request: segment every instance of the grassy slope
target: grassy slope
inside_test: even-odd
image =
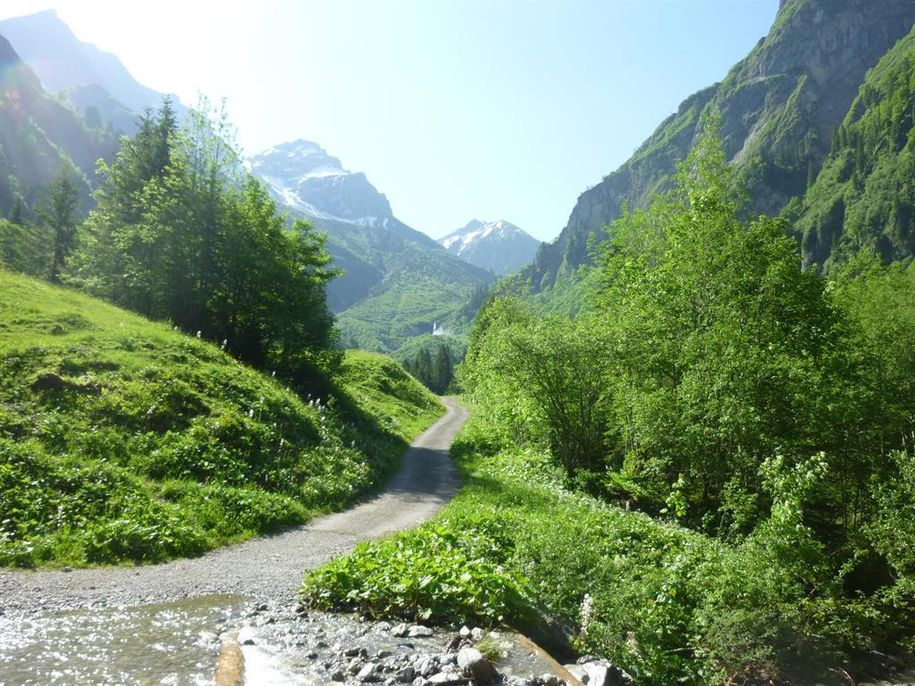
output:
[[[775,550],[752,538],[739,546],[729,546],[672,523],[663,522],[563,489],[561,475],[542,453],[496,444],[480,416],[474,416],[456,440],[451,452],[462,473],[463,489],[435,520],[415,530],[359,546],[353,553],[307,575],[302,595],[316,607],[356,609],[376,616],[425,617],[449,623],[456,620],[511,623],[557,649],[558,622],[578,651],[607,656],[644,684],[720,684],[733,676],[735,684],[787,674],[822,677],[823,663],[835,658],[813,633],[806,631],[805,591]],[[549,617],[553,627],[545,628],[539,616]]]
[[[361,354],[348,356],[331,398],[302,399],[276,381],[242,365],[213,346],[91,298],[0,270],[0,565],[86,564],[126,560],[151,561],[191,554],[288,524],[303,522],[316,513],[340,508],[372,489],[393,470],[409,439],[444,411],[438,401],[389,359]]]

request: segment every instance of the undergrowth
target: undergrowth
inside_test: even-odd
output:
[[[523,631],[540,632],[547,621],[562,628],[576,650],[606,656],[645,684],[694,684],[778,682],[788,676],[828,680],[828,668],[841,658],[836,637],[829,635],[829,624],[841,616],[846,623],[857,621],[854,608],[819,605],[809,599],[817,571],[785,560],[804,546],[803,531],[773,521],[739,546],[728,545],[691,530],[566,490],[560,473],[541,452],[497,445],[483,422],[473,418],[457,438],[451,451],[462,473],[464,488],[435,520],[412,531],[359,546],[356,551],[306,575],[301,597],[315,608],[359,611],[377,617],[512,624]]]

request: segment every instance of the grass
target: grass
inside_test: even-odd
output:
[[[451,451],[465,483],[459,495],[430,523],[383,540],[361,545],[351,554],[306,575],[301,597],[317,608],[356,610],[373,616],[493,625],[506,622],[558,650],[564,647],[555,639],[563,633],[577,651],[607,656],[644,684],[720,684],[733,677],[733,683],[778,682],[787,675],[823,678],[826,663],[837,657],[813,627],[817,610],[807,604],[802,576],[783,560],[792,542],[780,539],[781,546],[753,537],[738,546],[729,546],[688,529],[565,490],[561,473],[538,451],[497,444],[483,422],[473,417],[457,438]]]
[[[236,362],[219,348],[83,295],[0,270],[0,566],[83,565],[129,561],[152,562],[192,554],[307,520],[318,513],[339,509],[377,487],[395,468],[409,440],[444,411],[439,402],[392,361],[380,356],[349,353],[328,397],[300,397],[278,381]]]

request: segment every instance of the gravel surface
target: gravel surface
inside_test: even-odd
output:
[[[349,510],[319,518],[305,525],[210,552],[201,557],[142,567],[125,567],[55,571],[0,570],[0,614],[36,614],[73,609],[130,606],[165,602],[209,594],[238,594],[280,603],[293,601],[304,570],[314,568],[334,557],[352,550],[358,542],[415,526],[433,516],[457,491],[460,479],[447,454],[453,438],[469,414],[451,398],[443,398],[448,413],[414,441],[403,459],[401,469],[382,494]]]

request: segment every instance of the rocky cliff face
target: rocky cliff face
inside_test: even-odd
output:
[[[795,227],[802,240],[804,261],[829,269],[863,248],[871,249],[887,262],[909,258],[915,253],[915,78],[915,28],[904,37],[869,71],[852,104],[837,131],[829,156],[799,206]]]
[[[526,273],[537,290],[550,287],[559,278],[587,261],[587,239],[591,232],[603,236],[602,227],[618,217],[622,206],[644,206],[652,195],[669,187],[677,160],[685,157],[696,135],[702,113],[721,113],[723,145],[751,194],[753,211],[778,213],[791,198],[802,195],[823,164],[837,128],[853,100],[866,73],[915,23],[915,3],[889,0],[784,0],[769,34],[720,82],[686,99],[624,165],[580,196],[566,226],[555,243],[545,246]]]

